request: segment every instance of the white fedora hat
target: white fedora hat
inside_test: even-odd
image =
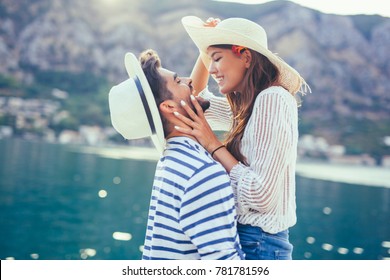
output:
[[[209,46],[214,45],[225,44],[243,46],[258,52],[268,58],[280,71],[280,83],[290,92],[294,94],[300,90],[303,84],[307,85],[304,80],[297,71],[268,49],[267,35],[264,29],[258,24],[243,18],[229,18],[220,22],[214,27],[209,27],[205,26],[203,21],[199,18],[194,16],[187,16],[182,18],[182,24],[192,40],[201,52],[206,53]],[[202,56],[203,61],[206,56]]]
[[[146,76],[141,68],[140,63],[133,53],[126,53],[125,58],[125,67],[130,78],[117,85],[112,87],[109,93],[109,104],[112,126],[126,139],[136,139],[150,136],[157,150],[162,154],[165,145],[165,141],[162,123],[158,109],[151,89],[148,83]]]

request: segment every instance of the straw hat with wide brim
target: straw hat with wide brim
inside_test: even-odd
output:
[[[132,52],[125,55],[125,67],[130,78],[111,88],[109,95],[109,104],[112,126],[126,139],[137,139],[146,137],[150,137],[158,151],[162,154],[165,145],[165,141],[162,123],[156,103],[151,89],[138,60]]]
[[[264,29],[258,24],[243,18],[229,18],[222,21],[214,27],[207,27],[203,21],[199,18],[194,16],[187,16],[182,18],[182,23],[185,29],[198,48],[202,53],[206,53],[209,46],[223,44],[243,46],[258,52],[268,58],[280,71],[280,84],[290,92],[294,94],[300,90],[303,84],[306,84],[304,80],[297,71],[268,49],[267,35]],[[202,58],[205,64],[209,63],[203,54]]]

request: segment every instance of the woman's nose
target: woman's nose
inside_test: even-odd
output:
[[[210,74],[212,74],[216,73],[216,69],[214,65],[212,64],[214,63],[211,63],[208,70]]]

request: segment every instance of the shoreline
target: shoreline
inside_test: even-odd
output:
[[[385,167],[377,166],[349,165],[324,162],[298,161],[296,169],[296,175],[307,178],[321,180],[345,183],[376,187],[390,188],[390,169]]]
[[[296,175],[307,178],[321,180],[353,184],[376,187],[390,188],[390,169],[388,168],[377,166],[367,166],[353,165],[337,164],[318,161],[298,160],[296,168]],[[101,147],[85,146],[81,146],[77,147],[73,146],[68,149],[74,152],[87,153],[95,154],[102,157],[114,159],[127,159],[147,161],[153,161],[157,162],[159,158],[157,151],[153,148],[148,147],[122,146]]]

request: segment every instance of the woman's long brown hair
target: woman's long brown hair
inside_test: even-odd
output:
[[[243,83],[243,92],[232,92],[227,94],[227,99],[231,107],[233,115],[233,125],[232,130],[228,133],[225,144],[230,153],[239,161],[247,165],[249,164],[246,159],[242,154],[240,148],[242,138],[247,124],[251,116],[256,98],[261,91],[273,85],[278,79],[279,75],[279,71],[277,67],[269,61],[270,60],[258,52],[248,49],[251,53],[252,57],[250,66],[245,73]],[[212,47],[227,49],[231,49],[233,45],[215,45]]]

